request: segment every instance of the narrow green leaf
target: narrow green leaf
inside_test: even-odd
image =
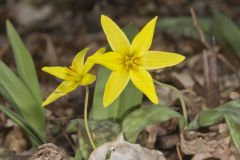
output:
[[[31,93],[13,72],[0,60],[0,76],[1,74],[0,81],[0,91],[1,95],[3,95],[8,101],[14,109],[16,111],[23,116],[25,120],[29,122],[39,133],[42,137],[42,140],[46,138],[45,124],[45,120],[43,110],[42,108],[36,100]]]
[[[172,17],[168,17],[160,19],[157,23],[157,26],[160,30],[165,32],[171,35],[174,35],[174,37],[179,37],[177,38],[183,37],[187,37],[192,38],[197,40],[201,39],[199,38],[199,34],[193,24],[192,17],[190,16],[184,16],[182,17],[176,17],[178,18]],[[198,22],[200,26],[206,35],[208,40],[212,39],[211,38],[212,26],[212,21],[210,18],[206,18],[198,18]]]
[[[40,105],[42,102],[42,98],[38,81],[34,65],[31,55],[23,43],[20,37],[10,22],[10,21],[7,20],[7,32],[10,42],[11,46],[12,46],[16,63],[17,67],[17,71],[20,78],[23,82],[28,88],[32,93],[37,100],[37,101]]]
[[[103,105],[103,95],[106,83],[111,72],[107,69],[100,66],[95,87],[93,102],[92,109],[91,108],[90,118],[97,120],[102,120],[111,118],[116,119],[121,119],[126,112],[127,111],[133,107],[138,105],[141,104],[142,100],[142,94],[130,81],[129,83],[125,89],[121,94],[116,101],[106,108]],[[125,27],[124,28],[123,30],[131,42],[137,32],[135,25],[131,24],[130,24]]]
[[[224,116],[227,123],[230,131],[231,137],[235,145],[239,150],[240,148],[240,127],[239,122],[237,122],[233,119],[232,119],[231,115],[224,114],[226,115]]]
[[[240,38],[240,28],[228,17],[221,13],[216,10],[214,12],[214,18],[216,22],[215,24],[219,29],[221,34],[228,44],[232,47],[239,57],[240,57],[240,44],[239,46]]]
[[[177,112],[172,109],[171,108],[166,106],[155,105],[144,109],[142,108],[134,111],[125,117],[124,121],[123,119],[122,127],[124,134],[129,141],[134,143],[135,142],[138,135],[144,128],[150,125],[151,125],[163,122],[173,118],[179,118],[179,120],[182,125],[182,128],[185,123],[184,117]]]
[[[217,110],[223,114],[226,122],[229,128],[231,136],[232,139],[237,148],[239,148],[240,149],[240,115],[240,100],[233,100],[235,101],[231,101],[222,105],[215,109]]]
[[[40,138],[42,137],[39,134],[38,136],[38,132],[34,131],[36,130],[32,128],[31,125],[20,116],[9,109],[7,107],[0,105],[0,110],[4,113],[18,125],[27,135],[31,140],[33,144],[33,145],[37,146],[44,143],[44,140]]]
[[[221,105],[215,109],[223,113],[226,112],[232,112],[239,113],[240,115],[240,100],[235,100],[231,101]]]

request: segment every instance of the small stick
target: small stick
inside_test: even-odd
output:
[[[180,152],[179,146],[181,145],[177,144],[176,147],[177,152],[179,160],[183,160],[182,157],[181,150]]]
[[[193,24],[199,33],[200,39],[200,40],[204,46],[208,49],[210,49],[210,46],[207,42],[204,34],[201,28],[198,23],[195,12],[192,6],[190,9],[190,11],[192,16]]]
[[[232,70],[235,74],[238,80],[239,85],[240,83],[240,77],[237,69],[222,55],[220,54],[217,55],[218,59],[220,59],[227,67],[228,65],[228,68]]]

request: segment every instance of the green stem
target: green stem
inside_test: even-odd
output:
[[[175,92],[177,94],[180,101],[183,113],[184,118],[185,118],[187,124],[188,118],[187,111],[185,102],[182,94],[176,87],[163,83],[156,80],[153,81],[157,84],[157,85],[169,88]]]
[[[85,99],[84,110],[84,122],[87,134],[90,142],[93,149],[96,149],[96,146],[92,138],[88,123],[88,116],[87,118],[88,114],[88,106],[89,92],[89,88],[86,86],[85,85],[86,91]]]

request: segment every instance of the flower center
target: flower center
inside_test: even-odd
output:
[[[75,80],[76,82],[80,82],[82,80],[83,76],[81,75],[77,75],[76,77],[75,75]]]
[[[139,58],[138,58],[131,56],[125,56],[124,63],[125,67],[127,70],[135,68],[139,65],[138,60],[139,62]]]

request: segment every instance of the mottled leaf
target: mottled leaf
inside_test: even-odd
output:
[[[146,108],[143,109],[143,108],[136,110],[126,116],[123,121],[122,126],[122,127],[124,134],[129,141],[131,142],[135,142],[138,135],[144,128],[150,125],[151,125],[163,122],[173,118],[177,118],[179,119],[181,123],[181,126],[182,128],[185,123],[183,116],[169,107],[165,106],[156,105]]]
[[[107,120],[89,120],[89,127],[92,134],[94,138],[94,142],[95,142],[97,146],[99,146],[103,144],[116,138],[119,133],[121,132],[120,125],[117,123],[113,121]],[[88,137],[86,133],[84,122],[82,119],[75,119],[71,121],[70,122],[67,127],[66,131],[69,133],[76,133],[79,131],[81,134],[79,141],[79,149],[77,150],[76,159],[80,157],[82,157],[86,160],[89,156],[92,150],[92,148],[89,141],[88,142]]]

